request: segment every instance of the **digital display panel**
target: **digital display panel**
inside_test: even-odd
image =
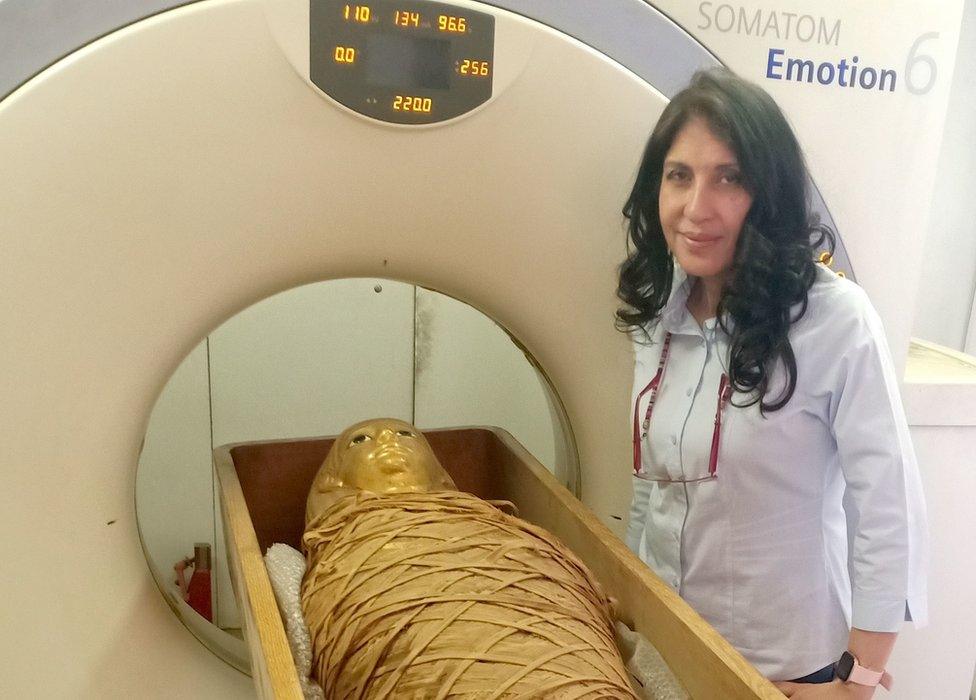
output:
[[[309,73],[312,83],[330,97],[346,107],[369,117],[398,124],[427,124],[454,118],[490,100],[495,70],[494,53],[494,17],[490,14],[431,0],[369,0],[359,3],[340,2],[336,0],[309,0]]]
[[[421,88],[439,90],[449,89],[451,69],[449,41],[384,33],[367,35],[364,53],[365,59],[365,80],[370,85],[393,87],[403,90],[415,90]]]

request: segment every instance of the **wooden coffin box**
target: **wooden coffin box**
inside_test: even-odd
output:
[[[645,636],[654,645],[693,699],[783,698],[781,694],[724,639],[640,561],[625,545],[567,490],[508,433],[498,428],[466,428],[424,431],[430,444],[461,490],[486,498],[515,502],[521,517],[552,532],[584,561],[616,602],[619,619]],[[302,699],[298,677],[262,557],[267,548],[278,541],[299,549],[307,494],[312,481],[335,438],[316,438],[235,444],[217,448],[214,453],[231,573],[252,661],[252,673],[260,698]]]

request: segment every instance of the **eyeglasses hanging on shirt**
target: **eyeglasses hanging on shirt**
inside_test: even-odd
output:
[[[655,375],[645,388],[637,395],[634,408],[633,423],[634,474],[638,477],[649,481],[679,483],[688,483],[712,480],[717,478],[718,457],[721,431],[721,421],[723,412],[731,397],[732,388],[726,373],[722,374],[719,387],[707,476],[692,478],[656,478],[643,472],[642,463],[641,445],[649,430],[651,416],[656,400],[659,387],[664,377],[670,352],[671,336],[670,332],[665,335],[658,367]],[[650,391],[649,401],[643,422],[639,423],[639,406],[641,399]]]

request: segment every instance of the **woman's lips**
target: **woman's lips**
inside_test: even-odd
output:
[[[678,233],[684,240],[688,248],[692,250],[702,250],[710,247],[721,240],[721,236],[711,236],[695,234]]]

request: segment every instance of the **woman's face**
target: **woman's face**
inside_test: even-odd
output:
[[[736,156],[725,142],[715,136],[702,118],[692,118],[680,129],[665,157],[659,196],[659,211],[661,224],[668,247],[681,267],[690,275],[702,278],[722,278],[731,266],[737,241],[753,200],[752,195],[743,187],[741,171]]]

